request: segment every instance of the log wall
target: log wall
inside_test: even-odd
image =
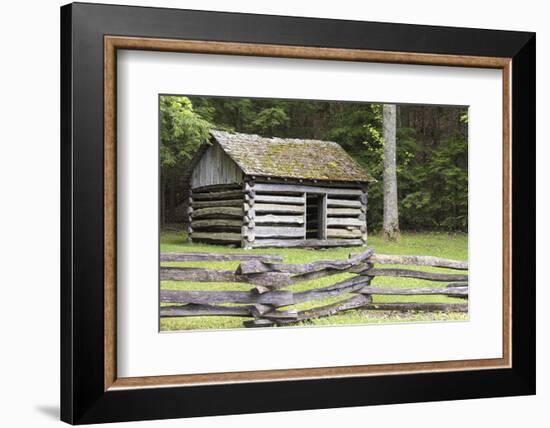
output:
[[[317,183],[283,182],[257,181],[255,177],[244,176],[243,183],[215,184],[193,187],[190,193],[188,206],[189,239],[193,241],[237,245],[247,248],[290,247],[315,247],[358,246],[367,244],[367,191],[357,185],[321,185]]]
[[[243,214],[243,206],[244,198],[241,184],[226,184],[199,187],[192,190],[189,201],[189,221],[188,236],[190,241],[235,245],[241,245],[241,230]]]
[[[244,214],[242,231],[243,239],[242,244],[244,248],[357,246],[367,244],[367,189],[357,184],[342,185],[338,184],[306,183],[298,181],[276,181],[265,178],[245,177],[243,190],[245,194]]]

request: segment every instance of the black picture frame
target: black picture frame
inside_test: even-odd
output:
[[[326,408],[535,394],[535,33],[244,14],[75,3],[61,7],[61,420],[76,424]],[[117,390],[104,390],[104,237],[104,139],[104,35],[358,49],[434,54],[501,57],[512,58],[512,267],[512,368],[372,376]]]

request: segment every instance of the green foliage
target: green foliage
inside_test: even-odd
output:
[[[381,229],[383,214],[383,161],[382,108],[381,104],[246,98],[161,96],[161,160],[163,173],[183,171],[189,160],[200,145],[208,141],[208,129],[212,128],[270,136],[323,139],[337,142],[378,181],[369,185],[368,223],[370,232]],[[467,231],[468,206],[467,153],[467,131],[468,111],[463,107],[419,106],[399,105],[398,110],[397,151],[397,164],[400,230],[426,230]],[[184,197],[181,191],[176,197]]]
[[[269,135],[273,135],[276,131],[284,129],[288,124],[290,120],[284,109],[280,107],[273,107],[269,108],[266,108],[262,110],[257,114],[255,119],[251,123],[253,129],[255,129],[262,134],[268,133]]]
[[[466,138],[462,135],[457,133],[445,138],[435,147],[419,143],[414,137],[414,130],[405,130],[401,129],[398,138],[398,175],[400,220],[404,229],[467,231],[468,209],[467,143]]]
[[[162,96],[160,99],[160,125],[161,133],[160,160],[163,171],[174,168],[181,167],[190,160],[200,145],[207,142],[209,138],[209,130],[210,126],[209,122],[194,111],[191,101],[187,97],[175,96]],[[203,114],[207,111],[203,109]]]

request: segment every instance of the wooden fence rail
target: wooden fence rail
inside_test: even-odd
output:
[[[429,295],[438,295],[468,299],[468,274],[437,273],[398,268],[376,268],[373,264],[407,265],[426,266],[459,270],[468,270],[468,262],[450,260],[427,256],[396,256],[375,254],[371,248],[342,260],[320,260],[303,264],[283,264],[281,256],[262,254],[161,253],[161,262],[212,261],[241,261],[236,271],[206,268],[160,267],[161,280],[200,282],[246,283],[253,286],[249,291],[214,291],[160,290],[160,316],[164,318],[195,316],[233,316],[251,318],[243,323],[248,327],[259,327],[290,324],[313,318],[329,316],[354,309],[404,311],[444,311],[467,312],[468,303],[418,303],[408,302],[374,303],[372,295],[414,296]],[[446,287],[395,288],[370,286],[376,276],[411,278],[448,283]],[[328,286],[297,292],[285,290],[290,285],[342,273],[352,273],[354,276]],[[352,296],[335,303],[301,311],[280,309],[288,306],[340,296],[345,294],[352,294]]]

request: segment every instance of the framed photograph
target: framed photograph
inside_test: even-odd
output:
[[[533,33],[75,3],[61,7],[61,154],[62,158],[61,419],[76,424],[535,394],[535,37]]]

